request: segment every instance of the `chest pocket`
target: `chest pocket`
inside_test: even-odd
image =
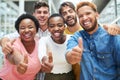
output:
[[[99,62],[102,66],[108,67],[112,66],[114,62],[113,58],[112,53],[106,53],[102,52],[97,54],[97,58]]]

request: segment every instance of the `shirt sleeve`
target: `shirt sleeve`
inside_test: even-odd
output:
[[[16,32],[5,35],[4,37],[6,37],[10,39],[14,39],[19,37],[19,35],[17,31]]]
[[[71,51],[73,47],[77,46],[78,44],[78,38],[81,36],[77,34],[80,34],[78,33],[75,34],[69,38],[68,42],[67,43],[67,52]]]

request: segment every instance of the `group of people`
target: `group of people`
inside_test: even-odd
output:
[[[3,80],[91,80],[95,79],[100,80],[119,80],[120,78],[120,58],[119,60],[120,52],[119,54],[120,46],[120,36],[117,34],[120,34],[120,29],[119,27],[115,25],[105,26],[104,27],[100,26],[97,20],[99,16],[97,9],[94,3],[90,2],[82,1],[84,2],[79,2],[77,6],[77,9],[75,11],[75,6],[70,2],[64,2],[60,5],[59,12],[60,13],[55,13],[51,15],[50,16],[49,9],[49,5],[45,2],[43,1],[35,2],[33,15],[26,13],[19,16],[15,23],[15,28],[17,32],[7,35],[1,39],[0,43],[4,54],[5,55],[3,68],[0,71],[0,79]],[[40,78],[43,76],[39,76],[43,73],[41,72],[45,72],[44,78]]]

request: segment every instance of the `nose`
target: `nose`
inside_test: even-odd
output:
[[[87,18],[87,16],[85,15],[83,15],[83,20],[86,20]]]
[[[59,27],[57,26],[55,26],[54,30],[59,30]]]
[[[25,32],[28,32],[30,30],[27,28],[26,27]]]
[[[43,17],[44,15],[43,11],[40,15]]]
[[[71,15],[68,11],[67,16],[67,17],[71,17],[69,16]]]

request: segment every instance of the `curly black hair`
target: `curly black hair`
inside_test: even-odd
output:
[[[20,22],[24,19],[28,19],[27,18],[32,20],[35,24],[36,29],[37,33],[40,26],[39,22],[38,21],[33,15],[27,13],[23,13],[25,14],[20,15],[16,21],[15,22],[15,28],[19,34],[19,26]]]
[[[48,19],[47,24],[48,22],[48,28],[50,23],[51,22],[49,22],[51,18],[56,17],[61,17],[62,18],[64,23],[65,23],[65,21],[62,15],[58,13],[55,13],[51,15]]]

